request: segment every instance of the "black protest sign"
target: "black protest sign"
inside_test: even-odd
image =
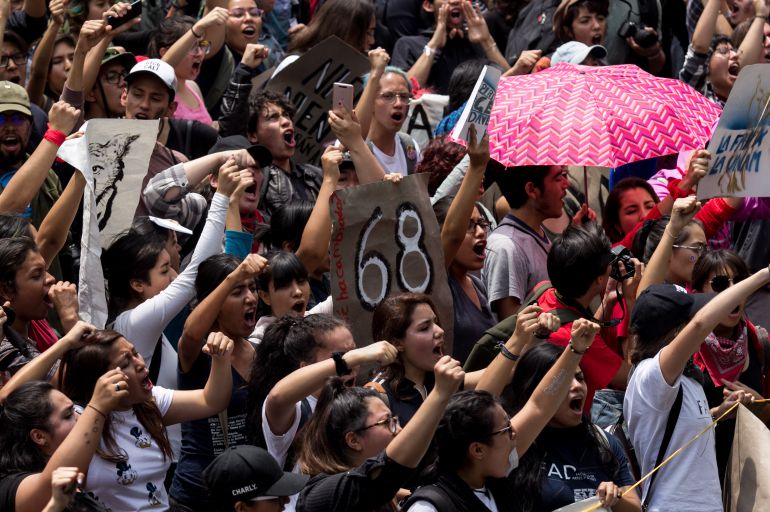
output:
[[[445,331],[445,353],[451,353],[453,325],[453,305],[445,268],[438,224],[430,204],[427,188],[427,174],[416,174],[403,178],[399,183],[383,182],[337,191],[331,198],[330,205],[334,229],[331,242],[332,290],[334,314],[348,322],[358,345],[367,345],[373,341],[371,329],[372,313],[378,304],[388,296],[405,292],[424,293],[430,295],[437,307],[441,324]]]
[[[332,92],[335,81],[354,85],[354,98],[356,102],[363,91],[364,86],[362,77],[370,68],[368,60],[363,54],[336,37],[330,37],[314,47],[278,73],[267,85],[267,89],[285,96],[296,108],[294,123],[296,147],[294,158],[295,162],[317,164],[323,151],[323,144],[335,138],[327,122],[327,113],[332,107]]]

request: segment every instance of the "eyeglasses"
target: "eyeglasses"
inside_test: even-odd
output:
[[[229,16],[236,18],[243,18],[247,13],[251,18],[262,17],[264,13],[264,10],[257,7],[253,7],[248,9],[244,8],[234,8],[229,10]]]
[[[11,60],[18,66],[22,65],[26,62],[27,58],[26,54],[20,52],[10,55],[0,55],[0,69],[6,68]]]
[[[510,440],[514,440],[515,436],[515,433],[512,426],[511,427],[510,422],[507,426],[499,430],[495,431],[490,434],[490,436],[493,436],[508,432],[507,433]]]
[[[411,99],[410,93],[401,92],[395,93],[397,92],[384,92],[379,95],[380,98],[387,103],[395,103],[397,98],[408,104]]]
[[[207,40],[200,40],[197,44],[190,49],[189,53],[194,54],[198,52],[198,51],[202,51],[204,55],[209,55],[211,48],[211,43]]]
[[[705,244],[698,244],[690,246],[691,245],[676,245],[676,244],[671,247],[679,249],[688,249],[700,254],[704,253],[709,247]]]
[[[366,426],[358,430],[361,431],[367,430],[375,427],[380,426],[386,425],[388,429],[391,434],[396,434],[399,425],[399,421],[398,416],[390,416],[387,418],[379,421],[371,425]]]
[[[106,82],[112,85],[119,85],[125,82],[125,80],[128,74],[126,71],[110,71],[104,74],[104,78]]]
[[[731,278],[726,275],[716,275],[710,280],[710,284],[713,291],[717,292],[721,292],[725,290],[729,287],[740,282],[745,279],[746,279],[747,275],[736,275]]]
[[[724,55],[728,55],[733,52],[739,53],[738,52],[738,51],[731,46],[719,46],[713,50],[715,54]]]
[[[22,114],[15,113],[8,115],[4,114],[0,114],[0,125],[6,124],[8,122],[16,126],[20,126],[27,122],[28,118]]]
[[[483,218],[480,218],[477,220],[470,219],[467,230],[468,234],[474,234],[477,228],[481,228],[485,233],[491,228],[491,223],[487,220]]]

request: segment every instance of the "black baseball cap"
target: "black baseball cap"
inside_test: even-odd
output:
[[[307,475],[284,472],[273,457],[264,449],[250,445],[242,445],[229,448],[217,457],[202,473],[213,501],[221,501],[233,504],[238,501],[250,501],[260,497],[282,497],[297,494],[303,489],[309,478]]]
[[[660,339],[675,328],[688,321],[717,294],[713,293],[689,293],[681,286],[670,284],[656,284],[648,288],[637,298],[632,311],[631,320],[631,329],[645,340],[653,340]]]
[[[272,154],[268,148],[259,144],[252,145],[247,138],[241,135],[235,135],[221,138],[209,149],[208,154],[229,150],[246,149],[255,161],[261,168],[265,168],[272,164],[273,159]]]

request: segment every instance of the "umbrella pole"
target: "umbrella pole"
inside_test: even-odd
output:
[[[583,165],[584,179],[584,196],[585,204],[587,205],[589,201],[588,190],[589,186],[588,183],[587,166]]]

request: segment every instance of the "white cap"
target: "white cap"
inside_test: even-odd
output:
[[[576,41],[571,41],[558,47],[551,58],[551,64],[554,65],[559,63],[582,64],[589,55],[593,56],[599,59],[604,59],[607,55],[607,50],[601,45],[588,46],[583,43]]]
[[[180,224],[175,220],[158,218],[153,216],[149,216],[149,220],[155,224],[161,227],[188,235],[192,235],[193,231],[185,227]]]
[[[126,78],[126,83],[129,84],[138,76],[145,74],[150,74],[160,79],[169,90],[171,95],[170,99],[174,99],[176,90],[177,82],[174,69],[167,63],[159,59],[146,59],[136,64],[129,73]]]

